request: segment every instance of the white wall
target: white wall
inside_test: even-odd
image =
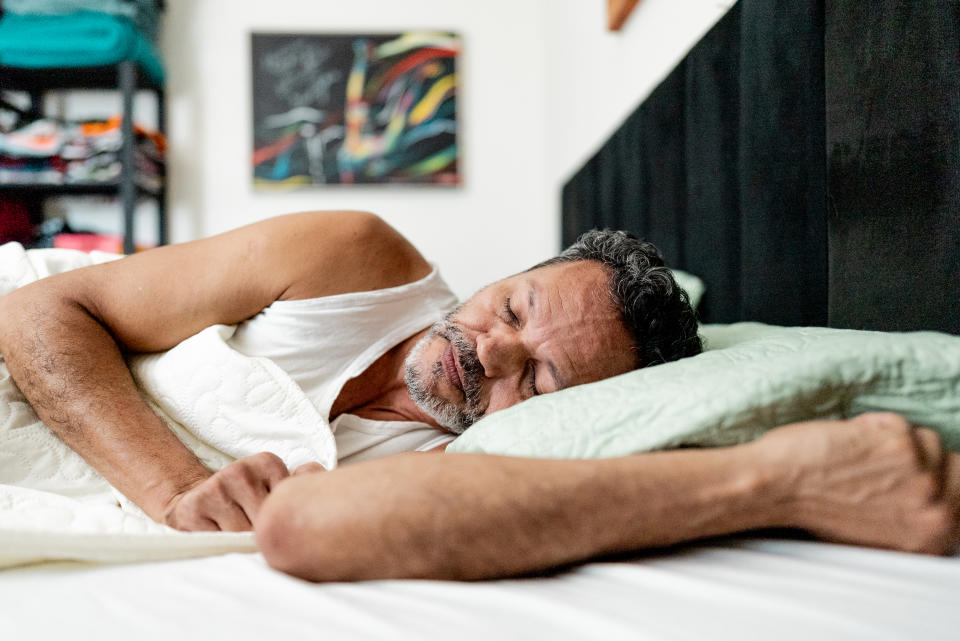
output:
[[[560,186],[590,157],[640,103],[669,73],[694,45],[737,0],[641,0],[619,33],[606,30],[606,0],[550,0],[545,3],[545,21],[547,130],[557,134],[547,136],[547,169],[553,194],[558,199]]]
[[[172,239],[176,242],[209,235],[271,216],[294,211],[348,208],[375,211],[409,237],[443,272],[458,294],[465,297],[482,285],[554,254],[559,243],[559,194],[562,185],[735,0],[642,0],[620,33],[606,30],[606,0],[270,0],[168,0],[162,48],[168,74],[170,208]],[[252,31],[356,33],[402,31],[413,27],[458,31],[463,37],[458,102],[464,184],[461,188],[378,186],[327,186],[282,193],[253,191],[249,161],[252,147],[249,37]],[[149,238],[152,229],[140,222],[140,233]]]
[[[540,1],[525,0],[404,0],[352,0],[348,1],[280,0],[241,3],[234,0],[169,0],[163,45],[168,73],[168,116],[171,141],[171,223],[174,240],[205,236],[260,219],[292,211],[348,208],[375,211],[408,237],[432,260],[440,264],[447,280],[462,297],[479,287],[553,253],[558,242],[554,217],[545,197],[543,86],[543,39]],[[402,31],[412,27],[458,31],[463,39],[458,100],[463,186],[459,188],[416,186],[321,186],[288,192],[254,192],[250,166],[251,144],[250,32],[255,31],[356,33]]]
[[[168,108],[171,143],[171,224],[174,241],[204,236],[281,213],[314,209],[358,208],[375,211],[408,236],[429,257],[441,265],[448,281],[462,297],[488,282],[555,253],[559,240],[559,191],[562,184],[720,16],[734,0],[643,0],[619,34],[605,28],[605,0],[278,0],[240,3],[235,0],[169,0],[163,48],[169,75]],[[459,101],[463,188],[329,186],[278,194],[252,191],[250,174],[251,116],[249,33],[253,31],[359,32],[398,31],[413,28],[434,28],[461,32],[464,44]]]

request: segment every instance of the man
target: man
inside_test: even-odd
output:
[[[328,474],[302,474],[271,492],[289,473],[277,457],[267,453],[244,458],[215,473],[203,467],[142,401],[123,362],[123,353],[165,350],[211,324],[239,324],[240,343],[257,336],[256,327],[290,307],[336,304],[358,297],[405,294],[431,281],[431,267],[405,239],[376,217],[362,212],[327,212],[279,217],[208,239],[170,247],[46,279],[0,298],[0,350],[14,379],[46,424],[116,487],[155,519],[182,529],[256,529],[267,558],[278,567],[311,578],[387,575],[474,577],[526,571],[610,551],[772,525],[798,525],[836,539],[941,552],[950,544],[955,507],[943,490],[946,455],[928,432],[908,432],[915,451],[889,464],[907,488],[927,489],[926,499],[891,495],[888,507],[931,512],[919,528],[855,528],[849,507],[833,520],[811,508],[809,519],[756,518],[758,497],[789,504],[799,489],[779,476],[788,472],[822,479],[827,471],[879,458],[896,436],[866,420],[846,426],[863,451],[836,457],[823,449],[824,429],[814,427],[763,440],[764,447],[632,457],[624,461],[541,462],[491,457],[394,457]],[[591,249],[492,284],[428,331],[421,323],[341,382],[318,393],[330,420],[348,416],[387,423],[412,422],[457,432],[482,416],[530,397],[698,352],[694,315],[650,246],[633,243],[640,262],[620,276]],[[350,553],[362,571],[344,570],[328,556],[343,549],[345,535],[350,542],[377,541],[378,559]],[[515,544],[518,556],[487,564],[488,555],[447,548],[464,545],[482,531],[495,551]],[[634,529],[609,526],[611,516],[632,514],[612,498],[635,499]],[[777,449],[801,452],[793,466],[761,465],[751,458],[771,462]],[[855,484],[858,491],[889,483],[865,472]],[[823,482],[814,491],[816,506],[837,489]],[[386,523],[399,541],[373,539]],[[383,504],[388,489],[401,493],[395,504]],[[279,358],[307,347],[294,341]],[[654,521],[670,533],[650,537]],[[392,566],[383,559],[404,557],[408,565]],[[479,558],[485,570],[466,567]]]
[[[653,247],[619,234],[600,235],[625,255],[597,246],[589,251],[621,261],[631,258],[634,273],[610,282],[607,266],[595,260],[556,261],[486,287],[428,332],[428,327],[456,301],[413,245],[377,217],[363,212],[315,212],[274,218],[208,239],[168,247],[44,279],[0,298],[0,348],[12,377],[48,427],[153,519],[183,529],[248,530],[267,491],[288,472],[278,458],[267,453],[241,460],[213,474],[172,434],[141,398],[123,361],[123,353],[164,351],[212,324],[240,324],[231,345],[248,355],[269,357],[289,373],[328,420],[351,419],[337,428],[338,450],[360,449],[341,441],[357,421],[375,421],[388,425],[427,425],[435,435],[461,431],[485,414],[516,404],[528,397],[622,373],[638,365],[668,360],[699,351],[694,314]],[[609,293],[611,284],[630,292],[619,310]],[[441,446],[453,437],[426,442]]]

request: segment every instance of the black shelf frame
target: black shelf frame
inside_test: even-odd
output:
[[[113,196],[118,195],[121,183],[120,179],[106,182],[83,183],[0,183],[0,196],[20,196],[29,198],[82,195],[94,195]],[[136,190],[138,197],[160,198],[164,189],[153,189],[136,184]]]
[[[0,89],[26,92],[30,95],[31,107],[27,115],[38,117],[42,115],[43,99],[47,92],[67,90],[118,90],[122,98],[122,118],[121,133],[123,141],[120,152],[122,170],[120,180],[102,184],[0,184],[0,194],[16,194],[39,199],[60,195],[119,195],[123,216],[124,253],[134,252],[135,205],[139,196],[156,198],[158,206],[158,220],[157,237],[159,246],[168,243],[166,189],[166,171],[159,192],[142,188],[137,185],[134,157],[135,146],[133,112],[134,94],[144,89],[154,93],[157,101],[157,130],[166,135],[165,93],[163,85],[154,81],[132,60],[123,60],[114,65],[90,67],[32,69],[0,66]]]

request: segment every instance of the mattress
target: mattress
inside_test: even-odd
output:
[[[960,558],[941,558],[788,539],[736,537],[664,551],[590,563],[546,576],[470,583],[395,580],[348,584],[310,584],[269,569],[259,554],[232,554],[201,559],[121,565],[55,563],[0,572],[0,638],[7,639],[259,639],[540,639],[723,640],[776,639],[780,641],[826,639],[885,641],[955,639],[960,622]]]
[[[14,528],[17,539],[0,537],[0,566],[54,558],[87,558],[89,562],[44,563],[0,570],[0,639],[262,639],[520,639],[783,640],[800,639],[929,640],[957,638],[960,621],[960,559],[923,556],[777,537],[735,537],[588,563],[537,577],[468,583],[401,580],[315,585],[273,571],[255,551],[176,560],[172,557],[254,548],[249,534],[223,533],[214,535],[128,531],[125,519],[114,529]],[[176,350],[134,367],[151,390],[167,379],[200,390],[183,371],[204,372],[192,363],[214,363],[224,335],[215,327],[197,336],[199,352],[186,344],[185,361],[178,360]],[[168,400],[162,409],[214,445],[219,434],[200,434],[216,420],[198,409],[222,406],[164,391],[154,396]],[[949,360],[955,337],[918,337],[935,341],[937,356]],[[919,358],[941,376],[958,379],[934,358]],[[12,503],[0,515],[10,521],[30,515]],[[40,277],[35,261],[10,282]],[[265,422],[250,412],[248,421],[230,420],[231,425],[249,422],[252,430]],[[783,329],[750,327],[750,336],[770,335]],[[794,351],[778,348],[777,354],[811,354],[805,342]],[[715,334],[714,354],[733,339]],[[635,374],[642,377],[671,371],[665,365]],[[228,362],[221,370],[232,375],[243,369]],[[90,523],[72,510],[70,524]],[[950,404],[941,414],[955,418],[957,410]],[[917,404],[927,406],[932,396],[925,391]],[[217,445],[225,451],[237,445],[242,439]],[[141,563],[110,564],[102,561],[137,560]],[[955,394],[934,396],[954,403]],[[584,405],[595,414],[601,402]],[[825,399],[818,385],[816,398]]]

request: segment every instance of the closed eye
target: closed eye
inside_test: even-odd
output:
[[[536,386],[536,367],[531,364],[529,368],[530,369],[529,382],[529,389],[532,396],[536,396],[540,394]]]
[[[512,309],[509,296],[505,300],[503,309],[506,316],[509,324],[514,327],[519,327],[520,323],[520,319]]]
[[[504,302],[503,311],[508,323],[513,327],[519,328],[522,322],[512,308],[510,299],[508,296]],[[528,388],[531,396],[536,396],[540,394],[536,386],[536,369],[532,362],[529,366],[528,383]]]

